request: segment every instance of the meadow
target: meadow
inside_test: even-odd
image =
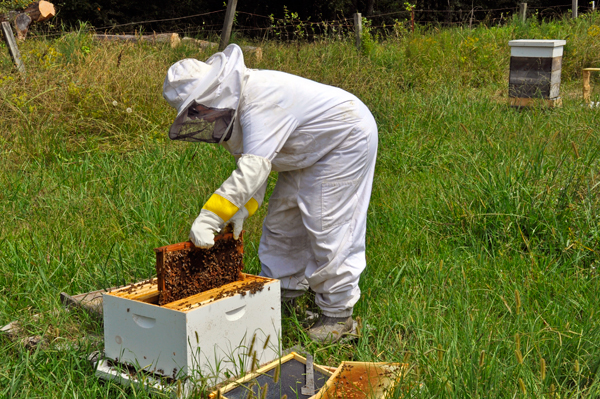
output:
[[[591,13],[574,20],[514,22],[500,27],[449,28],[417,27],[415,34],[399,28],[386,35],[366,33],[362,51],[356,51],[352,37],[327,36],[315,42],[261,42],[263,59],[247,54],[247,67],[283,70],[356,93],[372,111],[379,125],[379,153],[367,229],[367,266],[360,283],[363,295],[354,311],[361,324],[359,340],[324,346],[311,343],[303,331],[300,313],[284,320],[283,347],[303,344],[321,364],[336,366],[343,360],[407,362],[411,371],[393,397],[494,398],[592,398],[600,396],[600,149],[599,110],[582,106],[581,67],[600,67],[600,13]],[[168,141],[167,130],[176,114],[162,98],[162,83],[168,66],[184,57],[207,58],[212,52],[185,43],[175,49],[161,45],[94,42],[85,28],[55,37],[31,39],[19,44],[28,75],[21,78],[14,70],[5,45],[0,52],[0,326],[17,319],[22,327],[21,336],[42,336],[45,342],[33,349],[0,335],[0,397],[30,397],[124,398],[147,397],[147,393],[97,381],[86,356],[102,347],[102,324],[83,312],[65,311],[58,300],[60,291],[75,294],[146,279],[154,274],[154,248],[187,239],[190,226],[205,201],[236,167],[233,159],[220,147]],[[508,106],[509,39],[566,39],[561,88],[563,107],[555,109],[516,109]],[[257,250],[267,203],[245,225],[245,269],[252,274],[260,270]],[[594,76],[592,101],[600,101],[600,81]],[[278,176],[270,176],[270,192]],[[311,307],[309,295],[300,304]]]

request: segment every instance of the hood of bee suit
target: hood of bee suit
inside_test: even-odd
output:
[[[186,116],[190,105],[201,105],[207,108],[214,109],[236,111],[239,103],[247,68],[244,63],[243,54],[239,46],[232,44],[226,47],[224,51],[216,53],[204,62],[194,59],[184,59],[172,65],[169,69],[163,85],[163,96],[168,103],[177,110],[177,116],[169,132],[171,137],[178,134],[181,125]]]

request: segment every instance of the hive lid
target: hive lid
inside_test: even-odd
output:
[[[545,40],[523,39],[519,39],[517,40],[513,40],[509,41],[509,46],[514,47],[512,46],[521,47],[560,47],[566,45],[566,40]]]

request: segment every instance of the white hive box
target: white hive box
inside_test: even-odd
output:
[[[103,295],[105,357],[121,364],[128,364],[145,371],[177,379],[189,375],[192,379],[205,378],[213,384],[251,369],[254,358],[256,366],[279,358],[281,329],[280,284],[278,280],[244,274],[245,279],[158,307],[158,288],[156,279],[132,285]],[[262,290],[256,290],[263,283]]]
[[[509,82],[509,101],[511,105],[516,107],[542,105],[553,107],[561,105],[560,92],[561,74],[563,50],[566,40],[511,40],[509,44],[511,51]]]

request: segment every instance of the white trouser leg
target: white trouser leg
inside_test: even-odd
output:
[[[353,307],[360,297],[359,278],[366,265],[365,250],[366,216],[371,193],[377,149],[377,127],[369,111],[363,106],[361,110],[364,116],[361,122],[348,128],[347,137],[343,144],[328,154],[313,166],[302,170],[280,173],[276,187],[269,201],[269,211],[264,223],[259,253],[262,266],[261,274],[281,280],[283,290],[305,290],[309,284],[316,293],[316,302],[326,316],[337,317],[352,316]]]
[[[324,315],[334,317],[352,316],[353,307],[360,297],[359,278],[366,266],[365,249],[366,218],[371,193],[377,149],[377,128],[369,112],[340,148],[333,151],[316,164],[305,170],[299,192],[299,206],[302,212],[303,222],[307,229],[315,261],[308,264],[305,273],[309,285],[316,293],[316,303],[322,310]]]
[[[297,170],[290,172],[280,172],[276,186],[269,200],[268,214],[263,224],[263,230],[259,250],[259,258],[262,266],[261,275],[281,280],[282,296],[287,297],[295,297],[300,295],[309,288],[304,274],[307,264],[314,262],[306,230],[302,221],[302,217],[297,203],[299,174]]]

